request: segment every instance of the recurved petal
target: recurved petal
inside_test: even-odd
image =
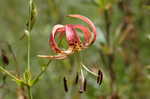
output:
[[[63,52],[62,51],[58,46],[55,40],[55,38],[56,34],[60,32],[61,33],[65,32],[64,31],[64,26],[62,25],[55,25],[52,30],[52,32],[50,36],[49,42],[50,46],[54,52],[59,53]],[[61,34],[60,33],[60,35],[61,35]]]
[[[85,43],[90,41],[92,35],[92,31],[91,33],[88,28],[82,25],[78,24],[76,25],[74,25],[75,30],[76,29],[80,29],[84,34]]]
[[[53,56],[43,55],[39,55],[37,56],[41,58],[54,59],[63,59],[67,58],[67,55],[65,54],[60,54]]]
[[[96,31],[96,27],[95,26],[91,20],[84,16],[82,16],[78,14],[73,14],[75,15],[68,15],[69,17],[78,18],[82,20],[88,24],[92,30],[92,31],[94,34],[94,35],[93,39],[91,39],[87,46],[92,44],[92,42],[93,44],[96,39],[96,35],[97,35]]]
[[[69,47],[67,50],[63,51],[60,53],[56,55],[51,56],[53,55],[39,55],[37,56],[41,58],[54,59],[65,59],[66,58],[73,53],[75,53],[72,51],[74,51],[72,47]]]

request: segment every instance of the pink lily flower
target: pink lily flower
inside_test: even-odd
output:
[[[93,44],[96,39],[96,28],[91,20],[84,16],[78,15],[79,14],[76,14],[72,15],[68,15],[68,17],[76,18],[80,19],[89,25],[90,29],[89,31],[89,28],[84,26],[80,24],[71,24],[61,25],[59,24],[54,26],[52,30],[52,32],[50,36],[49,43],[52,49],[55,53],[56,53],[58,54],[53,56],[49,55],[38,55],[38,57],[50,59],[64,59],[68,56],[74,53],[75,52],[77,52],[89,47],[89,46]],[[60,48],[59,48],[58,44],[57,44],[55,39],[56,35],[60,35],[61,39],[65,36],[68,44],[68,49],[64,50]],[[83,43],[80,39],[79,35],[77,33],[77,29],[80,29],[84,34],[84,40]]]

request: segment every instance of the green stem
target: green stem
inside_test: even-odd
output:
[[[46,65],[42,71],[41,69],[41,71],[36,77],[34,80],[35,81],[31,84],[34,85],[35,85],[38,80],[46,71],[49,66],[49,65],[52,61],[50,59]]]
[[[28,95],[29,99],[33,99],[32,94],[31,87],[29,86],[27,87],[28,91]]]
[[[27,47],[28,45],[27,51],[28,55],[27,60],[27,71],[30,72],[30,33],[29,31],[28,39],[28,43]]]
[[[40,78],[47,69],[49,65],[51,62],[51,61],[50,59],[45,67],[45,69],[40,72],[37,77],[38,78]]]
[[[32,5],[33,1],[31,0],[29,0],[29,19],[28,20],[27,33],[28,31],[27,36],[27,70],[28,74],[31,73],[31,71],[30,66],[31,68],[30,59],[30,53],[31,41],[30,43],[31,39],[31,29],[32,31],[31,27],[31,23],[32,19],[31,20],[32,9]],[[31,86],[27,86],[28,91],[28,95],[29,99],[32,99],[32,95]],[[29,83],[31,79],[28,79],[28,83]],[[28,75],[28,76],[29,76],[30,75]]]
[[[12,74],[6,70],[1,66],[0,67],[0,71],[4,72],[5,73],[12,78],[17,81],[20,81],[20,79],[19,79]]]
[[[29,73],[30,69],[30,47],[31,33],[31,20],[32,22],[31,17],[32,3],[34,1],[30,0],[29,1],[29,20],[27,28],[28,32],[27,40],[28,38],[27,43],[28,41],[27,50],[28,55],[27,58],[27,70]]]
[[[78,52],[77,51],[76,57],[77,59],[75,60],[79,61],[77,63],[77,71],[80,71],[81,69],[80,63],[82,63],[82,58],[80,53]]]
[[[28,86],[29,85],[22,80],[18,78],[8,71],[6,70],[1,66],[0,67],[0,71],[4,72],[5,73],[15,81],[21,84]]]

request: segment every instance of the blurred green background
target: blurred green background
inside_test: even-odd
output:
[[[71,14],[80,14],[87,17],[93,21],[96,26],[98,34],[96,42],[91,46],[87,49],[82,51],[80,54],[82,58],[85,65],[93,70],[101,69],[103,73],[104,77],[102,84],[100,86],[96,84],[96,78],[92,76],[85,71],[87,82],[87,91],[81,94],[78,93],[79,88],[70,82],[76,77],[72,72],[74,71],[74,67],[78,65],[78,61],[75,55],[73,55],[64,60],[53,60],[47,71],[36,85],[32,87],[33,95],[33,99],[150,99],[150,0],[34,0],[35,2],[37,13],[35,24],[32,31],[31,36],[31,70],[34,77],[41,69],[41,65],[46,63],[48,60],[38,58],[37,55],[40,54],[52,54],[48,41],[52,28],[56,24],[85,24],[79,20],[65,17],[66,15]],[[8,48],[6,42],[10,44],[18,62],[21,74],[23,73],[27,64],[27,38],[19,39],[24,35],[24,31],[26,28],[26,24],[28,16],[28,0],[0,0],[0,49],[4,50],[9,59],[9,65],[4,67],[8,70],[14,73],[15,72],[16,64],[11,53]],[[17,92],[18,94],[18,88],[16,84],[8,76],[5,83],[5,87],[0,87],[0,99],[26,99],[24,98],[19,98]],[[69,82],[68,86],[70,90],[67,94],[63,88],[63,77],[66,76]],[[0,72],[0,85],[4,81],[2,81],[4,74]],[[0,65],[3,65],[2,61],[0,59]],[[71,89],[75,89],[71,91]]]

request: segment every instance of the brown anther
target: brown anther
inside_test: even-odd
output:
[[[84,79],[84,91],[86,91],[87,81],[88,80]]]
[[[99,69],[98,73],[97,82],[100,86],[101,85],[103,77],[103,75],[101,71]]]
[[[67,81],[65,77],[64,78],[63,80],[64,84],[64,88],[65,92],[68,92]]]
[[[77,74],[75,80],[75,84],[78,84],[79,77],[77,72]]]
[[[2,58],[3,64],[8,65],[9,63],[8,57],[6,55],[2,55]]]
[[[9,60],[7,56],[5,55],[5,51],[4,50],[0,51],[2,52],[1,57],[2,55],[2,61],[4,65],[8,65],[9,64]]]
[[[83,90],[79,90],[79,93],[83,93]]]

